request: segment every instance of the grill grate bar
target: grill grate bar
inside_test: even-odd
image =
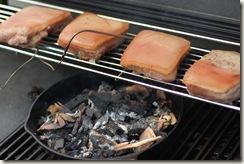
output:
[[[230,113],[226,114],[225,120],[222,120],[219,124],[218,126],[211,135],[211,138],[208,138],[207,142],[201,147],[201,151],[195,156],[195,159],[206,159],[210,158],[208,156],[211,150],[211,146],[212,147],[216,146],[216,141],[219,141],[221,138],[221,136],[225,136],[224,135],[231,126],[233,124],[233,120],[236,119],[236,115],[239,115],[236,113],[233,117],[233,113],[232,112],[228,112]],[[219,121],[215,121],[215,123],[217,122]],[[221,110],[223,110],[222,108]],[[204,157],[201,157],[202,156]]]
[[[39,157],[40,155],[41,154],[42,154],[44,150],[43,150],[41,146],[37,146],[39,147],[31,154],[30,155],[27,159],[26,157],[26,160],[33,160]]]
[[[182,137],[185,135],[188,135],[184,137],[184,140],[178,148],[176,152],[174,153],[170,159],[177,159],[177,156],[180,156],[186,152],[189,146],[188,144],[192,138],[193,138],[197,135],[199,134],[198,129],[200,125],[204,124],[204,122],[209,116],[213,108],[212,106],[202,115],[200,120],[197,121],[199,121],[198,126],[196,126],[192,127],[194,124],[195,120],[196,122],[196,117],[192,118],[192,120],[188,120],[189,122],[187,126],[192,128],[191,131],[187,132],[188,131],[182,131],[181,135],[178,135]],[[201,108],[202,110],[204,106],[201,106]]]
[[[6,150],[1,151],[0,156],[3,156],[5,158],[15,150],[10,148],[16,147],[21,143],[23,142],[25,137],[28,135],[27,132],[24,132],[13,141],[11,142],[13,143],[8,144],[5,149]],[[9,151],[10,149],[10,152],[7,152],[7,150]]]
[[[7,137],[1,142],[0,141],[0,146],[1,148],[6,147],[10,144],[13,142],[9,139],[13,138],[17,138],[20,134],[24,132],[25,130],[24,131],[22,124],[24,123],[21,123],[21,125]],[[2,152],[1,150],[0,152]]]
[[[73,67],[89,71],[94,72],[108,76],[118,78],[122,80],[131,81],[131,80],[135,83],[139,84],[140,82],[143,86],[153,83],[156,85],[148,85],[151,87],[162,90],[166,92],[198,100],[218,105],[232,109],[236,110],[240,110],[240,106],[231,104],[225,104],[216,102],[193,96],[189,95],[184,84],[182,83],[182,79],[184,76],[185,72],[196,60],[200,59],[203,54],[204,54],[210,51],[208,50],[192,46],[190,51],[180,65],[178,73],[177,78],[174,82],[163,82],[159,81],[140,75],[134,74],[133,72],[123,69],[119,63],[121,57],[123,52],[127,46],[131,41],[127,40],[117,48],[108,53],[101,58],[98,62],[94,63],[78,59],[71,53],[67,53],[67,55],[62,63],[64,65]],[[57,41],[58,35],[50,35],[41,42],[37,48],[39,51],[37,57],[47,61],[50,61],[58,64],[61,57],[64,49],[57,45]],[[8,49],[9,50],[18,52],[26,55],[33,56],[35,49],[21,49],[17,47],[12,47],[5,44],[0,44],[0,48]],[[128,32],[127,36],[136,36],[133,34]],[[141,83],[141,81],[146,81],[146,83]],[[0,6],[4,8],[5,4]],[[174,90],[171,89],[174,88]]]
[[[236,144],[232,151],[226,159],[229,160],[234,159],[235,161],[235,157],[236,159],[237,160],[241,159],[240,158],[240,156],[238,156],[236,158],[236,153],[237,154],[239,153],[237,153],[240,149],[240,142]]]
[[[213,133],[213,137],[210,139],[208,141],[203,149],[205,149],[206,152],[202,152],[202,154],[201,154],[200,153],[198,158],[201,159],[209,159],[211,155],[212,155],[214,151],[213,149],[215,148],[219,141],[221,141],[224,135],[225,134],[227,133],[230,128],[231,130],[231,125],[232,125],[234,120],[238,114],[237,114],[233,116],[233,113],[229,112],[228,116],[229,117],[224,120],[221,120],[222,125],[219,125],[218,129],[215,130],[215,133]],[[214,142],[216,143],[211,143]],[[200,156],[201,155],[202,155],[202,157]],[[208,145],[208,149],[207,147]]]
[[[189,159],[189,156],[196,156],[196,149],[195,149],[199,141],[205,140],[202,138],[205,137],[206,134],[209,128],[211,128],[215,122],[216,118],[218,118],[220,113],[222,112],[219,110],[218,109],[218,113],[216,113],[214,118],[211,118],[211,119],[208,125],[207,126],[206,125],[204,129],[199,136],[194,142],[195,143],[192,143],[189,150],[185,154],[182,159]],[[205,119],[209,120],[208,118]]]
[[[46,151],[45,152],[40,154],[40,155],[35,158],[35,160],[44,160],[48,158],[49,156]]]
[[[24,147],[25,147],[28,145],[32,138],[30,135],[26,140],[16,147],[16,149],[9,154],[8,153],[8,157],[4,160],[7,160],[16,159],[16,158],[18,155],[18,153],[22,152]]]
[[[181,89],[184,88],[185,90],[185,86],[181,84],[162,82],[142,76],[143,75],[136,75],[128,71],[122,70],[120,70],[102,65],[92,63],[80,60],[70,56],[67,56],[64,58],[68,60],[67,63],[65,60],[61,63],[64,65],[73,67],[101,74],[115,78],[135,83],[139,84],[156,89],[163,90],[163,91],[182,96],[194,99],[199,100],[218,105],[226,107],[232,109],[236,110],[240,110],[240,107],[232,105],[220,103],[208,100],[193,96],[189,95],[186,91],[186,90],[182,91]],[[46,52],[46,54],[41,54],[35,55],[32,51],[22,50],[18,48],[11,47],[4,45],[0,44],[0,48],[2,48],[21,53],[29,56],[33,56],[34,55],[38,58],[56,63],[59,63],[60,57],[59,59],[55,59],[59,55],[52,52],[45,51],[45,50],[42,52]],[[157,85],[152,85],[148,84],[151,82],[157,82]],[[46,57],[47,53],[48,52],[48,55],[52,55],[55,54],[54,56],[50,57]],[[149,83],[145,83],[140,81],[144,81],[149,79]],[[110,73],[105,73],[109,70],[114,71]],[[176,87],[175,90],[170,89],[168,89],[172,87]],[[141,78],[138,80],[133,80],[136,78]],[[91,69],[89,68],[92,66],[96,66]],[[130,78],[124,77],[122,77],[125,76],[130,76]],[[181,81],[181,79],[177,79],[176,81]],[[101,70],[106,68],[106,71]],[[122,72],[122,76],[119,76]],[[163,89],[162,86],[166,86]],[[43,50],[39,50],[39,52],[41,51]],[[73,63],[76,62],[75,64]]]
[[[236,136],[238,136],[239,129],[237,129],[232,133],[231,134],[231,135],[227,142],[225,143],[223,147],[217,154],[218,154],[216,158],[217,159],[226,159],[225,154],[225,150],[226,152],[229,147],[231,143]]]
[[[21,160],[25,159],[26,154],[33,152],[31,150],[35,149],[33,148],[37,146],[37,142],[35,141],[31,144],[29,145],[31,146],[26,147],[26,149],[18,156],[17,156],[16,160]]]
[[[210,145],[214,145],[216,146],[218,140],[215,138],[219,138],[217,137],[226,134],[222,131],[226,129],[227,131],[228,123],[231,121],[233,121],[233,113],[227,111],[226,113],[226,117],[222,120],[219,119],[215,120],[214,125],[211,126],[213,127],[210,127],[206,135],[206,138],[207,142],[201,143],[200,142],[200,147],[201,147],[198,155],[203,155],[207,152],[202,152],[208,150],[208,147],[212,146]],[[210,159],[210,157],[205,155],[206,160],[207,159]],[[201,157],[199,156],[197,156],[196,159],[201,159]],[[221,110],[223,110],[222,108]],[[227,132],[226,130],[225,132]],[[210,136],[211,134],[211,138]],[[220,138],[219,139],[220,141]]]

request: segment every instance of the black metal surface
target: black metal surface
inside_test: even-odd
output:
[[[223,108],[219,109],[214,105],[210,106],[205,103],[195,101],[193,102],[186,98],[183,105],[187,107],[179,124],[175,131],[177,133],[173,135],[173,140],[157,151],[159,154],[155,160],[234,160],[239,161],[241,160],[240,135],[240,113]],[[24,130],[23,123],[13,133],[0,143],[0,159],[7,160],[25,160],[27,159],[32,160],[63,159],[52,155],[44,149]],[[145,154],[138,159],[151,159],[151,155]]]
[[[0,91],[0,137],[0,141],[11,133],[19,124],[25,120],[29,111],[31,105],[40,92],[47,88],[54,83],[66,77],[76,74],[80,72],[80,70],[69,67],[64,66],[60,66],[57,71],[52,71],[49,67],[45,65],[37,59],[35,59],[23,67],[20,71],[15,74],[8,84],[4,89]],[[1,49],[0,56],[0,85],[2,86],[9,76],[22,64],[30,58],[21,54]]]

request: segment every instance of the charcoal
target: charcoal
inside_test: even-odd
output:
[[[76,150],[82,142],[83,141],[79,138],[74,139],[73,141],[66,145],[66,147],[65,147],[67,151],[69,151]]]
[[[74,127],[75,123],[71,122],[68,123],[63,127],[67,129],[72,129]]]
[[[103,111],[102,114],[104,114],[107,108],[107,107],[112,101],[111,93],[109,92],[99,93],[94,91],[90,91],[89,93],[89,97],[88,98],[93,102],[96,107],[102,111]]]
[[[105,146],[113,146],[117,143],[115,142],[111,140],[110,140],[104,136],[105,135],[100,134],[94,130],[91,130],[89,134],[90,139],[95,149],[96,148],[103,148]]]
[[[87,116],[86,116],[84,117],[83,117],[82,121],[82,125],[81,125],[83,128],[83,132],[85,133],[90,129],[94,126],[93,125],[91,117]]]
[[[107,129],[97,129],[96,131],[101,134],[111,136],[109,137],[113,137],[115,134],[109,130]]]
[[[141,128],[137,128],[139,129],[132,129],[129,131],[128,132],[128,140],[139,140],[139,138],[142,133],[145,129]]]
[[[58,138],[57,140],[56,138],[56,142],[54,148],[55,149],[59,149],[64,147],[64,138]]]
[[[73,151],[68,151],[64,152],[66,153],[66,155],[74,157],[79,157],[80,153],[80,151],[78,150],[71,150]]]
[[[135,123],[133,122],[137,121],[132,118],[128,116],[125,116],[124,122],[130,124],[131,123]]]
[[[82,121],[78,118],[74,124],[73,127],[71,134],[74,135],[76,134],[80,126],[81,122]]]
[[[114,153],[111,149],[110,151],[107,147],[103,147],[105,148],[99,149],[97,150],[96,155],[97,158],[101,158],[101,159],[110,157],[114,155]]]
[[[38,134],[41,140],[46,143],[47,146],[54,149],[63,154],[74,157],[83,158],[94,158],[98,159],[111,158],[119,156],[127,155],[136,151],[132,148],[127,148],[123,150],[114,149],[114,146],[121,143],[132,143],[137,142],[146,128],[150,127],[158,138],[160,135],[163,139],[167,137],[167,129],[162,131],[157,128],[159,118],[164,114],[168,114],[170,111],[171,101],[163,99],[163,93],[158,94],[154,91],[141,86],[135,85],[130,88],[123,88],[117,89],[108,83],[106,82],[102,82],[97,91],[85,89],[84,91],[66,103],[64,108],[69,113],[63,113],[55,114],[61,111],[55,111],[47,116],[39,119],[40,126],[44,124],[55,124],[55,116],[61,116],[65,121],[66,125],[57,129],[39,129]],[[72,120],[67,118],[72,116]],[[154,142],[160,142],[160,140]],[[65,117],[64,115],[69,115]]]
[[[113,88],[113,86],[107,82],[103,81],[102,80],[100,87],[99,85],[98,91],[99,93],[111,91]]]
[[[124,130],[123,130],[120,128],[119,127],[116,131],[117,136],[118,135],[120,135],[124,134]]]
[[[136,84],[135,85],[129,86],[125,88],[126,93],[129,95],[131,100],[139,101],[143,100],[149,96],[150,96],[150,89],[140,85]]]
[[[82,138],[83,142],[82,140],[81,146],[83,147],[86,147],[88,143],[89,137],[86,135],[81,136],[83,137],[79,137]]]
[[[80,149],[80,153],[82,157],[86,158],[86,157],[88,158],[92,157],[92,156],[94,152],[94,150],[93,149],[89,149],[85,146],[81,146]]]
[[[130,131],[134,129],[146,129],[148,126],[148,122],[147,124],[146,119],[142,118],[140,119],[136,122],[137,123],[131,124],[128,126],[128,131]]]
[[[93,117],[94,110],[93,110],[89,107],[85,110],[85,114],[91,118]]]
[[[99,118],[94,125],[93,129],[98,129],[100,126],[105,125],[108,123],[109,117],[109,112],[107,111],[104,115]]]
[[[72,130],[68,129],[65,130],[64,128],[63,130],[59,129],[56,134],[57,134],[61,137],[59,138],[63,138],[65,141],[66,142],[70,142],[72,139],[73,138],[71,134],[70,136],[70,131]]]
[[[55,134],[54,134],[50,137],[49,138],[47,141],[47,145],[51,148],[54,148],[56,144],[57,135]]]
[[[124,130],[122,129],[116,124],[111,120],[110,119],[107,125],[106,124],[106,129],[110,131],[111,133],[115,135],[116,134],[118,133],[116,132],[120,132],[121,136],[124,132]],[[114,137],[111,135],[110,135],[110,136]]]
[[[95,116],[93,117],[97,118],[100,118],[102,115],[102,111],[96,106],[92,100],[88,99],[88,102],[89,106],[86,110],[86,114],[91,117]]]
[[[111,102],[117,102],[122,101],[122,97],[123,98],[121,94],[116,90],[112,90],[110,94],[111,94]]]
[[[71,100],[64,105],[66,107],[72,110],[73,109],[83,102],[87,101],[87,96],[89,91],[88,89],[84,89],[81,94],[79,94]]]
[[[161,131],[154,131],[155,135],[158,136],[162,136],[163,139],[167,137],[169,135],[165,132]]]

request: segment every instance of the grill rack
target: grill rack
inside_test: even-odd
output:
[[[131,41],[126,39],[118,48],[114,49],[103,56],[97,63],[93,63],[88,61],[84,61],[76,58],[73,54],[68,52],[61,64],[64,65],[100,74],[114,78],[131,82],[156,89],[162,90],[166,92],[185,97],[205,102],[240,111],[240,101],[239,99],[232,102],[232,104],[226,104],[208,100],[194,96],[189,95],[186,90],[186,87],[182,83],[182,79],[186,70],[197,60],[201,58],[201,56],[209,52],[210,50],[200,48],[191,46],[191,50],[188,54],[182,61],[178,69],[177,77],[175,81],[170,83],[158,81],[144,76],[135,74],[122,68],[119,63],[122,55],[125,49]],[[0,48],[6,49],[12,51],[18,52],[18,53],[30,56],[34,56],[41,59],[55,63],[59,63],[63,52],[63,48],[58,45],[57,42],[58,35],[49,35],[48,37],[43,39],[41,43],[35,48],[27,49],[23,49],[18,47],[10,46],[6,44],[0,44]],[[0,22],[4,21],[16,12],[20,10],[20,8],[4,5],[0,4]],[[134,37],[136,34],[128,32],[125,36]],[[34,54],[36,50],[38,50],[38,54]],[[159,30],[153,27],[151,28],[155,30]],[[82,14],[82,11],[78,12]],[[77,11],[74,12],[78,13]]]

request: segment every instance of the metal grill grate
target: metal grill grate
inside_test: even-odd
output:
[[[65,65],[97,73],[123,80],[132,82],[146,86],[156,89],[162,90],[166,92],[190,98],[225,107],[236,110],[240,110],[240,100],[233,101],[233,104],[227,104],[219,103],[215,102],[189,95],[186,90],[186,87],[182,83],[182,79],[186,71],[196,60],[200,59],[202,55],[206,54],[209,50],[191,46],[191,50],[186,57],[181,63],[178,72],[177,79],[173,82],[170,83],[157,81],[140,75],[133,74],[132,72],[124,70],[119,64],[122,54],[127,46],[131,41],[127,40],[117,48],[108,53],[104,56],[96,63],[81,60],[76,58],[73,54],[69,53],[68,54],[62,64]],[[63,48],[57,45],[57,35],[50,35],[42,41],[38,47],[38,53],[36,57],[50,62],[59,63],[61,56],[63,52]],[[0,4],[1,11],[0,14],[0,22],[2,22],[16,12],[21,9],[9,6]],[[0,48],[2,48],[21,53],[26,55],[33,56],[36,49],[22,49],[18,47],[14,47],[4,44],[0,44]],[[136,34],[130,31],[127,35],[132,37]],[[142,27],[139,25],[135,25],[133,26]],[[151,28],[159,31],[160,29]]]
[[[235,111],[219,107],[219,108],[214,105],[209,106],[208,104],[195,101],[194,103],[189,99],[184,99],[186,109],[181,120],[179,125],[175,131],[174,138],[169,143],[167,148],[161,147],[157,156],[155,159],[164,160],[240,160],[240,113]],[[52,155],[41,147],[30,135],[25,132],[23,125],[21,125],[8,137],[0,143],[0,159],[5,160],[39,160],[60,159],[62,158]],[[142,159],[151,159],[150,156],[143,155]]]

